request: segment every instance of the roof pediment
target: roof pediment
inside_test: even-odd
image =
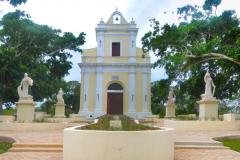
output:
[[[123,16],[122,13],[117,10],[113,12],[108,20],[106,24],[129,24]]]

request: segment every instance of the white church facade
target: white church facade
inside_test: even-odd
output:
[[[105,23],[102,19],[96,28],[96,33],[97,47],[84,50],[82,56],[82,61],[79,65],[81,69],[81,88],[80,107],[79,114],[88,118],[93,118],[108,114],[119,115],[123,114],[131,117],[140,119],[151,115],[151,67],[150,58],[147,53],[143,59],[143,53],[141,48],[136,47],[136,40],[138,29],[133,19],[129,24],[120,12],[116,10]]]

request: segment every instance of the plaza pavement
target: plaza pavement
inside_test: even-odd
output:
[[[233,151],[229,149],[183,149],[175,149],[175,156],[174,160],[240,160],[240,153]],[[11,137],[15,139],[17,143],[32,143],[37,144],[47,143],[62,144],[63,140],[63,130],[56,130],[54,131],[29,132],[26,132],[0,131],[0,136],[6,136]],[[240,131],[197,131],[199,132],[193,131],[175,131],[175,141],[180,142],[215,142],[211,139],[214,137],[226,136],[231,135],[240,135]],[[62,152],[8,152],[0,155],[0,160],[62,160]]]

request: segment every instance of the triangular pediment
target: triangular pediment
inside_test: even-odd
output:
[[[106,24],[129,24],[123,16],[122,13],[117,10],[113,12],[108,20]]]

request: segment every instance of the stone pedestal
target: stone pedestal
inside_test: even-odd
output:
[[[39,121],[43,121],[45,116],[48,114],[45,112],[35,112],[35,120]]]
[[[59,103],[55,104],[55,116],[54,117],[58,118],[62,118],[66,117],[65,114],[65,104],[63,103]]]
[[[32,97],[28,96],[30,97],[25,97],[20,99],[16,104],[17,112],[17,122],[32,122],[34,120],[35,108],[35,103],[32,98]]]
[[[236,115],[232,113],[228,113],[230,114],[224,114],[223,117],[224,121],[228,121],[229,122],[237,120],[236,119]]]
[[[219,99],[218,101],[215,97],[211,97],[209,98],[204,98],[196,103],[200,104],[199,105],[199,119],[202,120],[217,120],[218,118],[218,113]]]
[[[175,116],[175,110],[176,106],[173,102],[173,104],[168,104],[166,107],[165,119],[166,118],[174,118]]]

